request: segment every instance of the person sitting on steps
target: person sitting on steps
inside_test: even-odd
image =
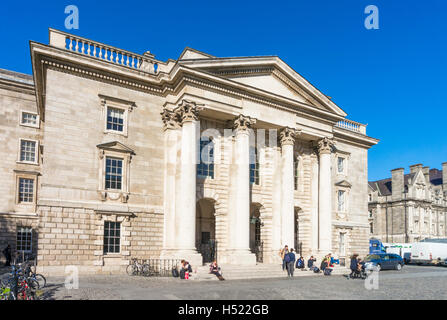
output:
[[[210,273],[216,275],[216,276],[220,281],[224,281],[225,280],[222,276],[220,272],[220,267],[218,267],[217,262],[215,259],[210,265]]]

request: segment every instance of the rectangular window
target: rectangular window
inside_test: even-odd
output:
[[[122,174],[123,166],[123,160],[121,159],[106,157],[106,167],[105,186],[108,191],[108,189],[117,190],[121,190],[122,188],[122,180],[123,172]]]
[[[34,188],[34,180],[32,179],[23,178],[19,178],[19,193],[18,202],[21,203],[31,203],[33,202]]]
[[[197,172],[198,176],[203,177],[209,177],[213,179],[214,179],[214,143],[211,141],[200,141],[200,162],[197,166]]]
[[[104,254],[111,253],[120,253],[120,245],[121,223],[117,222],[105,221],[104,228]]]
[[[22,112],[21,119],[21,124],[25,125],[36,126],[38,125],[37,121],[38,117],[37,114],[35,114],[27,112]]]
[[[36,161],[36,143],[35,141],[21,140],[20,147],[20,161],[25,162],[31,162],[35,163]]]
[[[345,191],[340,191],[342,190],[338,191],[338,211],[341,212],[345,211]]]
[[[374,232],[374,226],[372,221],[370,224],[370,233],[373,234]]]
[[[124,110],[111,107],[107,107],[107,130],[122,132],[124,131]]]
[[[295,159],[294,168],[294,190],[298,190],[299,174],[299,163],[298,159]]]
[[[257,148],[250,148],[250,182],[253,184],[260,185],[259,168],[258,153]]]
[[[22,227],[18,227],[17,230],[17,234],[16,245],[17,251],[22,252],[31,252],[32,250],[32,228]]]
[[[337,166],[338,170],[338,173],[344,173],[345,171],[345,159],[341,157],[338,157],[338,162]]]
[[[340,233],[339,236],[339,244],[340,252],[340,256],[344,256],[345,254],[345,233]]]

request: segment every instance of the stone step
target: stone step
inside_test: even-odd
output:
[[[282,266],[276,265],[258,264],[260,265],[250,266],[226,265],[221,266],[223,277],[228,280],[253,279],[282,278],[287,276],[287,272],[282,270]],[[216,276],[209,273],[209,266],[202,266],[197,268],[191,276],[191,280],[218,280]],[[303,271],[296,269],[294,274],[296,277],[307,276],[315,276],[322,275],[322,273],[316,274],[309,270]],[[334,275],[340,275],[349,273],[348,269],[344,267],[335,267],[332,273]]]

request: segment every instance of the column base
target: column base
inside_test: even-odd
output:
[[[199,266],[203,266],[203,258],[201,254],[194,250],[190,250],[186,249],[187,250],[179,249],[163,249],[160,255],[161,260],[162,259],[169,259],[184,260],[188,261],[193,268],[194,269]]]
[[[241,265],[256,265],[257,263],[256,259],[256,255],[247,250],[248,251],[242,250],[244,251],[236,250],[228,250],[225,254],[220,257],[219,265],[220,264]]]

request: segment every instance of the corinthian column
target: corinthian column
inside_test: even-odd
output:
[[[331,153],[335,143],[326,137],[319,141],[318,145],[320,170],[319,175],[319,252],[326,254],[332,251],[332,192],[331,169]]]
[[[164,157],[165,161],[164,168],[164,223],[163,246],[162,256],[169,256],[176,247],[175,238],[176,231],[175,228],[175,186],[176,172],[177,134],[178,124],[176,114],[165,108],[161,114],[164,125]]]
[[[199,108],[195,103],[184,100],[181,104],[175,111],[180,119],[182,127],[181,132],[180,183],[180,190],[179,202],[176,206],[176,245],[178,258],[182,258],[187,260],[194,265],[202,265],[202,256],[197,253],[195,240],[196,236],[196,174],[199,134],[199,121],[198,116]]]
[[[281,186],[282,199],[281,208],[281,240],[282,238],[281,248],[288,244],[289,248],[295,248],[295,225],[294,200],[294,147],[296,131],[290,128],[285,128],[280,133],[280,138],[282,154],[282,168],[281,177],[282,181]]]
[[[231,211],[229,213],[229,250],[227,258],[227,263],[238,264],[256,264],[256,256],[250,252],[249,238],[250,236],[250,181],[249,150],[250,146],[249,141],[249,129],[255,121],[249,117],[241,115],[234,120],[235,140],[234,156],[233,158],[235,162],[233,166],[234,170],[232,180],[230,202]]]

